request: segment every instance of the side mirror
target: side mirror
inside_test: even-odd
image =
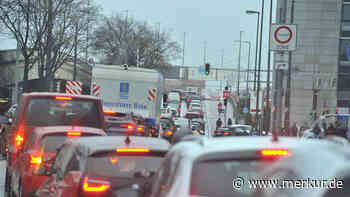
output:
[[[128,188],[125,188],[118,190],[112,194],[114,195],[112,196],[121,197],[142,197],[142,191],[139,185],[135,184]]]

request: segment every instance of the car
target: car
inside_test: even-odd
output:
[[[163,138],[169,141],[171,141],[171,140],[173,136],[176,131],[176,127],[173,120],[171,119],[161,119],[160,122],[160,134],[161,138]]]
[[[168,100],[167,101],[168,103],[174,101],[181,102],[181,97],[180,93],[176,92],[169,92],[168,95]]]
[[[199,99],[193,99],[192,98],[191,103],[201,104],[201,100]]]
[[[95,128],[85,127],[59,126],[54,126],[52,127],[37,127],[28,135],[28,139],[23,145],[23,150],[19,154],[16,159],[10,167],[8,172],[11,178],[8,182],[10,186],[9,193],[19,197],[24,196],[28,196],[34,192],[44,182],[47,177],[43,176],[36,176],[35,172],[45,160],[47,165],[52,165],[48,162],[53,160],[56,154],[56,150],[67,140],[73,138],[97,136],[107,136],[104,130]]]
[[[171,115],[171,113],[170,108],[166,107],[168,108],[161,108],[161,115]]]
[[[200,112],[190,111],[191,112],[187,112],[185,115],[185,118],[190,119],[198,119],[203,117]]]
[[[182,100],[184,100],[184,95],[185,97],[184,92],[184,91],[180,89],[173,89],[175,90],[171,90],[171,92],[175,92],[179,93],[181,101]]]
[[[171,111],[172,115],[176,116],[177,117],[181,116],[180,115],[181,104],[176,102],[177,103],[171,102],[169,104],[168,102],[168,107]]]
[[[117,119],[118,120],[110,120],[107,122],[106,123],[106,133],[110,136],[124,136],[128,135],[137,136],[146,136],[150,135],[146,132],[146,129],[144,125],[140,124],[139,123],[129,116],[126,117]]]
[[[47,180],[35,193],[34,197],[44,197],[48,196],[63,197],[69,196],[71,197],[94,196],[109,197],[120,196],[117,191],[124,187],[130,187],[136,184],[142,185],[146,181],[145,177],[153,176],[164,160],[164,158],[171,145],[166,140],[155,138],[148,138],[133,136],[122,137],[122,136],[107,137],[93,137],[77,139],[73,139],[69,141],[61,147],[51,168],[48,168],[43,165],[38,169],[38,175],[50,176]]]
[[[295,138],[280,137],[282,138],[272,137],[236,137],[210,138],[202,136],[190,135],[182,138],[181,141],[174,145],[167,155],[162,165],[153,181],[153,186],[150,197],[204,196],[213,196],[217,197],[238,196],[260,196],[254,195],[255,189],[249,187],[249,184],[239,185],[241,180],[246,181],[259,179],[263,172],[273,164],[289,156],[294,154],[294,151],[317,150],[322,143],[315,140],[307,140],[303,141]],[[234,190],[237,185],[243,187]],[[320,173],[325,169],[318,168]],[[314,163],[315,168],[318,163]],[[299,166],[293,166],[296,167],[303,168]]]
[[[175,126],[178,128],[182,127],[185,128],[189,128],[189,120],[184,118],[175,118],[174,121]]]
[[[311,141],[315,141],[315,145],[318,141],[318,146],[304,146],[294,149],[289,157],[282,159],[263,171],[261,177],[264,177],[264,181],[273,183],[274,180],[281,180],[279,187],[269,188],[260,188],[255,191],[256,196],[266,197],[277,196],[297,197],[302,196],[327,197],[341,197],[350,196],[350,165],[349,167],[350,158],[349,143],[345,144],[333,144],[332,141],[320,140],[309,140]],[[344,138],[337,137],[341,140],[344,140]]]
[[[189,109],[189,110],[196,109],[202,109],[202,105],[197,103],[193,103],[191,102]]]
[[[204,117],[204,113],[203,113],[202,109],[196,108],[192,108],[189,112],[199,113],[201,119],[202,118]]]
[[[219,137],[230,136],[234,135],[231,129],[226,127],[222,127],[224,128],[217,128],[213,133],[213,137]]]
[[[231,131],[232,131],[232,135],[237,136],[250,136],[252,132],[253,129],[252,126],[248,125],[232,125],[228,126]]]
[[[8,149],[7,158],[7,171],[8,173],[8,167],[12,165],[13,161],[15,161],[18,153],[23,147],[23,145],[28,138],[28,136],[36,127],[61,126],[72,126],[89,127],[104,130],[104,115],[101,100],[98,98],[93,96],[79,95],[71,95],[59,93],[26,93],[21,96],[12,125],[7,132]],[[6,180],[10,180],[8,174],[6,173]]]

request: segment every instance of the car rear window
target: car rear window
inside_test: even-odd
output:
[[[42,148],[43,148],[44,152],[50,152],[55,153],[59,147],[67,141],[67,140],[72,138],[72,137],[62,134],[58,135],[54,134],[56,135],[47,135],[42,138],[41,137],[40,144]],[[100,136],[96,134],[88,134],[84,133],[86,134],[82,134],[83,137],[92,136]]]
[[[28,107],[26,113],[26,124],[33,126],[71,126],[69,125],[81,126],[97,128],[101,128],[102,125],[98,108],[97,102],[90,100],[77,99],[67,100],[58,100],[53,97],[51,98],[34,98],[29,101]]]
[[[187,115],[186,113],[186,118],[192,119],[197,118],[197,119],[200,118],[200,114],[188,113]]]
[[[249,187],[249,184],[243,184],[240,190],[233,190],[233,180],[240,178],[245,181],[257,179],[260,171],[269,165],[270,161],[261,161],[243,160],[241,161],[223,160],[220,161],[207,161],[199,163],[193,167],[191,182],[191,186],[190,195],[199,196],[203,196],[228,197],[226,196],[245,197],[252,196],[254,189]],[[220,176],[220,179],[216,178]]]
[[[142,155],[117,155],[117,152],[110,152],[89,157],[87,164],[87,170],[88,174],[92,174],[105,177],[114,177],[129,178],[133,178],[135,172],[139,171],[144,170],[155,172],[159,169],[164,159],[165,153],[155,153],[148,155],[140,154]]]

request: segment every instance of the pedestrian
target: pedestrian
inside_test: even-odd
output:
[[[217,128],[220,128],[222,126],[222,122],[220,116],[216,123]]]
[[[231,126],[232,124],[232,119],[230,117],[228,120],[228,126]]]
[[[298,133],[297,123],[295,121],[291,129],[291,136],[296,137],[297,137]]]

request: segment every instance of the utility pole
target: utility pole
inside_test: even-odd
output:
[[[185,51],[186,37],[186,32],[184,32],[183,47],[183,49],[182,53],[183,51],[182,60],[182,67],[184,67],[185,61]]]
[[[285,105],[286,109],[285,116],[285,127],[287,130],[289,134],[290,123],[290,106],[291,88],[291,76],[292,58],[292,52],[290,51],[289,50],[288,68],[288,73],[286,95]],[[290,24],[293,24],[294,22],[294,8],[295,0],[292,0],[291,15],[291,20]]]
[[[86,42],[86,47],[85,51],[86,49],[85,56],[85,61],[88,62],[88,54],[89,42],[89,38],[90,22],[90,0],[88,0],[87,4],[88,8],[87,11],[88,9],[87,13],[88,12],[87,29]]]
[[[206,60],[207,56],[206,58],[207,54],[207,41],[204,41],[204,54],[203,59],[204,57],[204,63],[203,61],[204,65],[206,64]]]
[[[77,54],[78,37],[78,21],[76,21],[75,30],[74,46],[74,68],[73,77],[73,81],[76,81],[77,71],[77,56],[78,52]]]
[[[224,62],[224,49],[222,49],[221,52],[221,68],[223,68]],[[220,78],[220,89],[222,92],[222,81]]]
[[[271,117],[270,119],[271,114],[270,105],[270,79],[271,63],[271,59],[270,42],[271,36],[269,35],[268,57],[267,82],[267,90],[266,94],[267,100],[266,104],[267,112],[265,111],[264,117],[265,121],[265,127],[267,132],[271,131],[270,130],[270,125]],[[272,14],[273,4],[273,0],[270,0],[270,7],[269,26],[271,29],[272,19]]]
[[[242,37],[243,31],[240,31],[240,35],[239,50],[238,65],[238,71],[237,86],[237,95],[240,96],[240,74],[241,58],[241,51],[242,41]]]
[[[259,124],[260,120],[259,115],[259,106],[260,88],[260,77],[261,71],[260,73],[261,68],[262,44],[262,36],[264,20],[263,21],[264,15],[264,10],[265,0],[262,0],[261,20],[260,25],[261,25],[260,30],[260,36],[259,53],[259,57],[258,74],[257,86],[256,109],[256,127],[259,132],[259,134],[261,133],[260,130]]]

